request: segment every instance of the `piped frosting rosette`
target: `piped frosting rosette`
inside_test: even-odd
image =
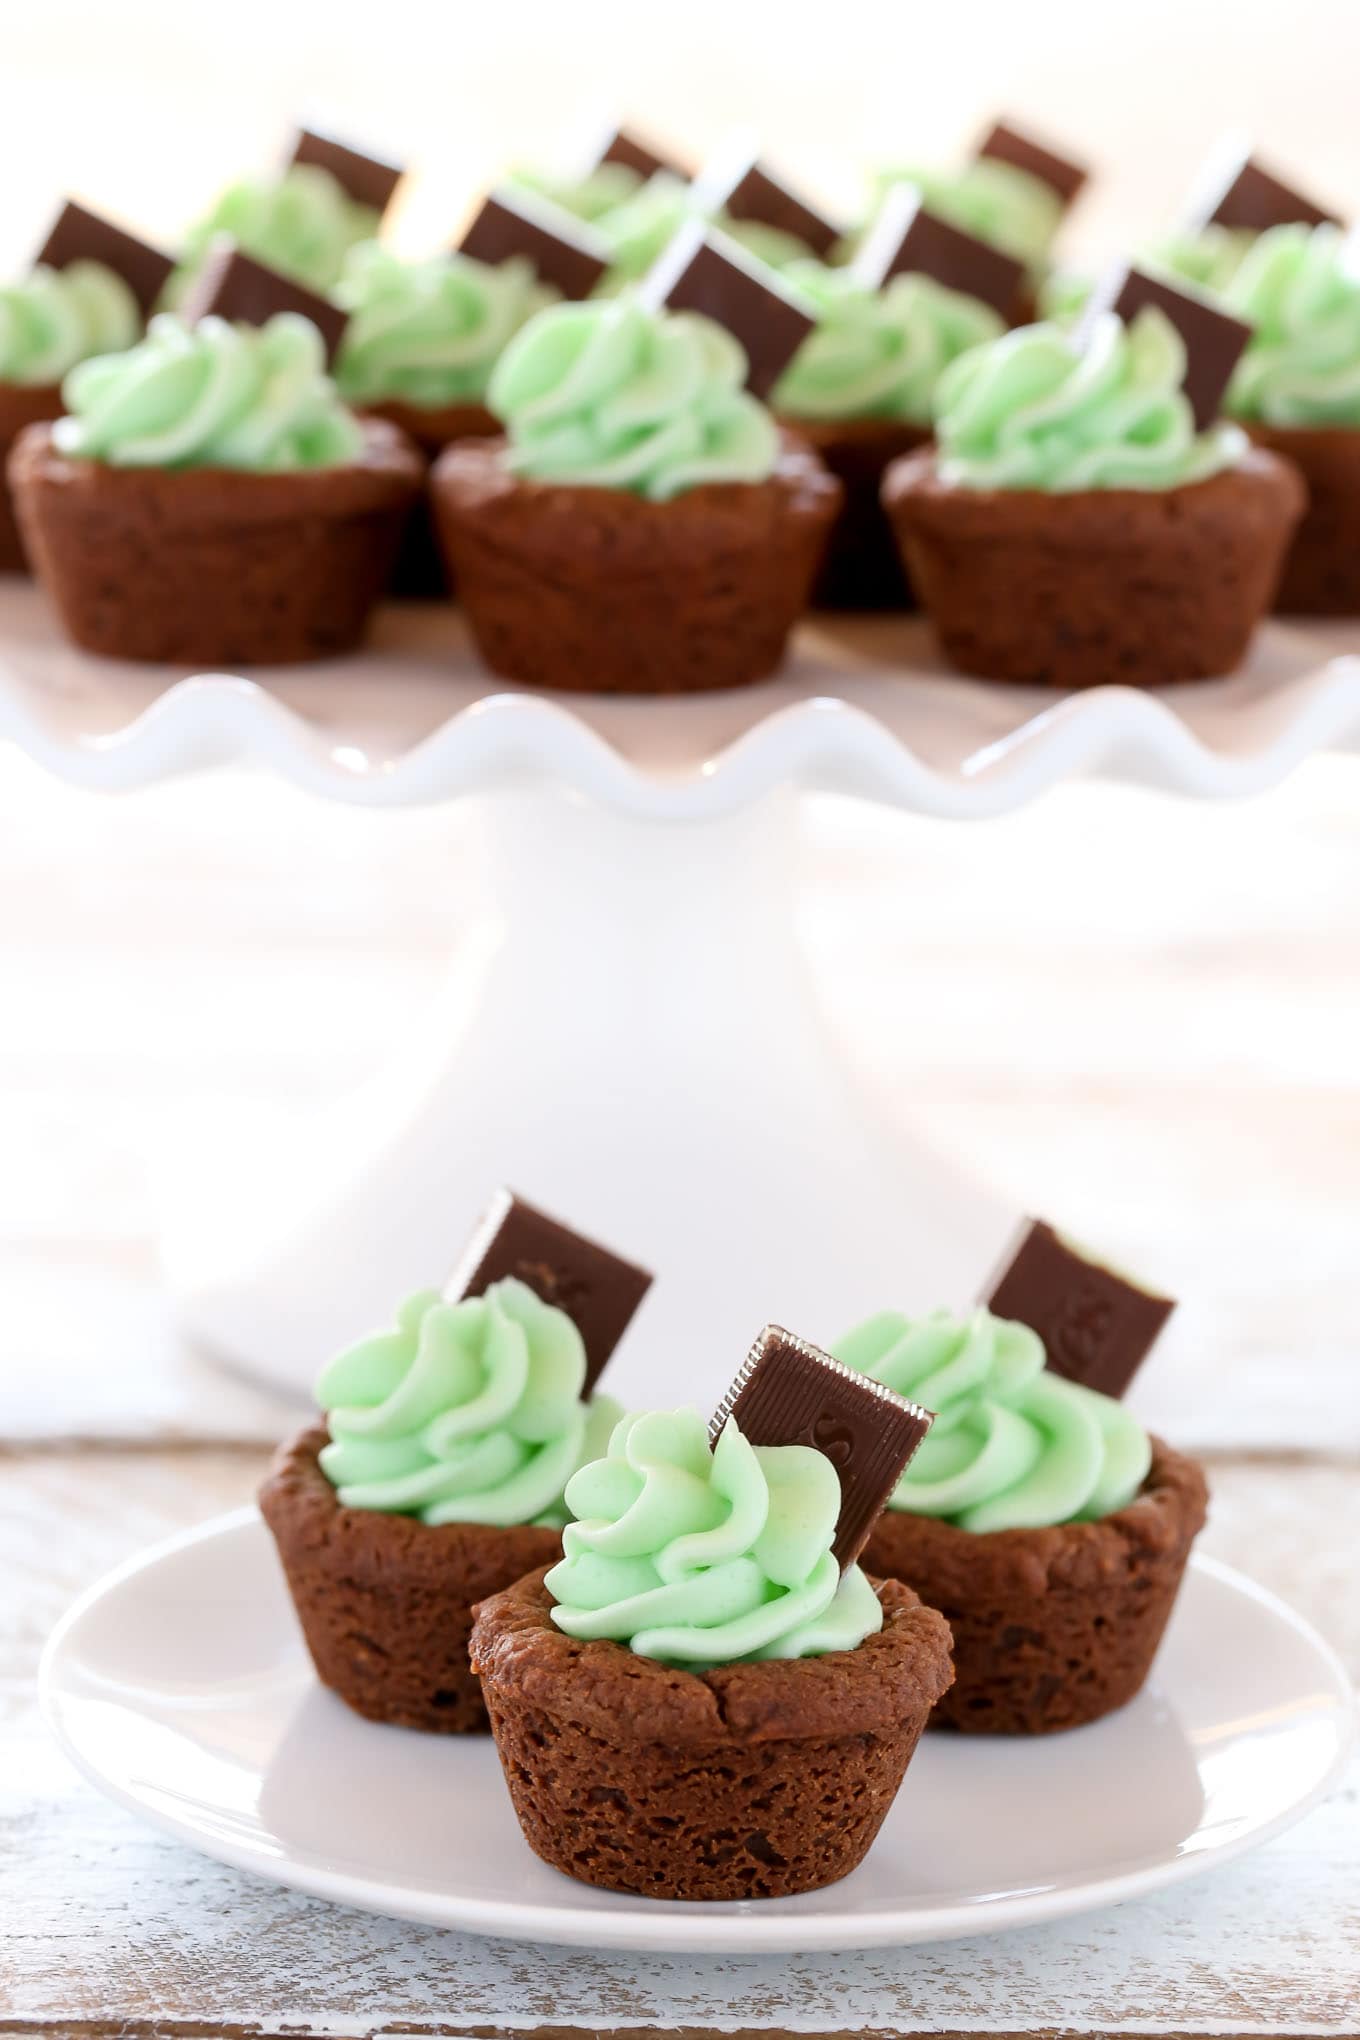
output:
[[[1120,1402],[1047,1371],[1043,1343],[1029,1327],[979,1308],[963,1319],[941,1311],[916,1320],[892,1311],[871,1317],[832,1347],[836,1357],[936,1413],[935,1421],[890,1498],[889,1508],[941,1518],[974,1532],[1043,1527],[1104,1517],[1128,1505],[1142,1486],[1152,1460],[1149,1436]]]
[[[62,454],[130,467],[228,467],[259,472],[327,467],[356,459],[363,449],[363,429],[341,402],[326,371],[322,338],[312,322],[295,314],[279,314],[257,329],[210,316],[189,327],[173,314],[154,317],[143,340],[125,352],[85,360],[67,375],[62,392],[69,413],[53,427],[53,442]]]
[[[546,1575],[556,1625],[574,1638],[615,1640],[646,1656],[698,1669],[745,1660],[803,1657],[852,1648],[882,1627],[882,1607],[858,1565],[841,1572],[832,1550],[841,1503],[840,1477],[826,1455],[806,1446],[753,1447],[730,1419],[711,1449],[705,1424],[696,1411],[682,1410],[625,1417],[613,1432],[606,1456],[581,1468],[568,1485],[567,1504],[577,1519],[564,1529],[564,1559]]]
[[[328,292],[338,280],[346,254],[353,246],[378,234],[380,213],[352,199],[328,170],[316,164],[294,164],[276,176],[241,180],[228,187],[186,235],[182,266],[171,283],[171,300],[178,302],[190,278],[220,235],[228,237],[255,259],[318,292]]]
[[[629,295],[619,299],[558,305],[538,314],[517,334],[496,366],[488,390],[488,406],[505,423],[508,439],[506,462],[512,472],[537,481],[628,490],[658,502],[705,483],[762,481],[773,472],[779,453],[779,434],[769,411],[745,391],[746,357],[740,345],[724,328],[698,314],[654,312]]]
[[[1113,313],[1100,314],[1082,343],[1051,324],[1022,328],[963,355],[945,370],[938,386],[936,431],[941,478],[973,489],[1031,489],[1051,493],[1104,489],[1164,490],[1192,484],[1237,464],[1246,449],[1241,428],[1221,421],[1199,432],[1183,386],[1187,355],[1180,334],[1161,311],[1147,307],[1126,324]]]
[[[75,365],[93,356],[115,353],[134,345],[143,324],[136,298],[121,277],[99,261],[76,261],[59,270],[40,265],[25,279],[0,289],[0,382],[33,387],[58,384]]]
[[[572,1320],[513,1277],[491,1284],[483,1297],[446,1302],[434,1291],[417,1292],[400,1308],[395,1329],[363,1339],[327,1365],[316,1388],[331,1434],[319,1461],[344,1506],[418,1515],[429,1526],[454,1521],[504,1526],[563,1521],[562,1494],[576,1467],[601,1449],[621,1414],[618,1405],[603,1394],[583,1401],[587,1362],[581,1336]]]
[[[1001,335],[1004,321],[986,304],[915,272],[894,277],[880,292],[864,286],[850,271],[805,261],[789,267],[788,278],[810,297],[819,311],[818,323],[789,364],[773,392],[774,409],[791,417],[821,420],[877,417],[926,425],[931,419],[939,379],[950,363],[968,349]]]
[[[1360,426],[1360,269],[1355,250],[1339,227],[1327,224],[1314,227],[1287,225],[1264,232],[1244,257],[1225,293],[1228,306],[1255,329],[1229,387],[1228,406],[1236,415],[1279,427]]]
[[[427,408],[481,401],[493,368],[511,338],[532,315],[553,301],[555,293],[539,281],[531,264],[520,256],[494,266],[455,253],[415,263],[403,262],[374,241],[352,249],[334,299],[350,313],[337,362],[337,382],[346,399],[357,404],[396,400]]]

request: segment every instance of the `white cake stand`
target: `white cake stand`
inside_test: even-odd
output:
[[[984,819],[1019,806],[1066,777],[1097,772],[1206,799],[1254,793],[1275,784],[1313,750],[1360,743],[1360,665],[1333,633],[1272,625],[1242,675],[1151,695],[1113,687],[1072,697],[958,680],[939,668],[921,624],[890,621],[805,630],[785,678],[738,694],[659,702],[556,698],[491,689],[448,610],[390,610],[365,656],[257,682],[91,662],[60,643],[36,591],[14,583],[0,595],[0,730],[49,771],[85,787],[118,791],[237,760],[268,768],[323,798],[376,807],[472,800],[485,837],[498,931],[470,993],[467,957],[381,1075],[306,1131],[236,1157],[217,1153],[176,1195],[164,1247],[188,1329],[219,1355],[283,1386],[305,1388],[326,1353],[388,1316],[405,1290],[442,1279],[490,1191],[502,1181],[657,1270],[659,1278],[615,1367],[620,1393],[701,1395],[771,1315],[823,1341],[887,1295],[911,1306],[969,1294],[1016,1216],[904,1132],[902,1113],[859,1089],[825,1037],[793,928],[799,795],[828,788],[940,818]]]

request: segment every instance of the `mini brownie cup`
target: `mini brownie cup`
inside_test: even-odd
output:
[[[610,1441],[608,1458],[582,1469],[569,1485],[564,1561],[481,1604],[471,1644],[511,1798],[530,1848],[552,1866],[585,1883],[664,1899],[734,1901],[814,1890],[845,1876],[864,1858],[897,1792],[930,1712],[951,1681],[949,1634],[945,1621],[898,1582],[874,1583],[853,1564],[843,1575],[832,1551],[842,1486],[831,1460],[806,1445],[752,1447],[731,1419],[713,1449],[695,1411],[625,1418]]]
[[[508,428],[505,440],[462,443],[439,457],[430,482],[437,528],[478,648],[492,670],[523,682],[572,691],[679,693],[751,683],[774,672],[807,600],[841,496],[840,487],[808,448],[780,434],[768,410],[743,390],[745,355],[727,331],[697,314],[652,312],[631,297],[554,307],[529,322],[493,371],[488,401]]]
[[[500,432],[497,420],[480,404],[454,404],[427,408],[394,399],[366,403],[360,408],[363,417],[387,422],[418,447],[428,467],[448,445],[464,440],[494,437]],[[389,592],[395,597],[413,600],[447,599],[451,592],[448,571],[437,539],[425,484],[406,522],[391,573]]]
[[[12,487],[7,480],[8,465],[13,448],[29,427],[50,423],[63,414],[60,387],[43,385],[31,387],[0,382],[0,471],[7,477],[0,489],[0,573],[23,573],[28,565],[15,510]]]
[[[813,600],[822,607],[847,609],[901,609],[913,603],[899,553],[880,500],[884,474],[891,462],[929,442],[935,387],[944,368],[963,351],[1001,333],[1004,324],[988,305],[915,272],[895,276],[879,291],[858,283],[851,272],[800,262],[786,274],[819,307],[819,321],[776,385],[770,401],[781,420],[812,447],[844,489],[844,503],[834,526]]]
[[[1052,326],[1032,326],[975,350],[946,371],[938,391],[937,450],[910,455],[888,469],[882,496],[910,577],[952,664],[981,677],[1071,687],[1113,683],[1143,686],[1227,674],[1240,663],[1275,593],[1286,550],[1305,503],[1304,485],[1291,465],[1249,445],[1239,427],[1221,423],[1198,433],[1184,392],[1185,348],[1170,320],[1149,308],[1125,326],[1112,313],[1100,316],[1085,347]]]
[[[365,1718],[438,1733],[484,1732],[487,1715],[467,1654],[474,1604],[561,1555],[562,1488],[582,1458],[599,1449],[620,1412],[608,1398],[580,1399],[587,1365],[580,1335],[571,1319],[512,1277],[491,1286],[483,1297],[446,1304],[433,1292],[419,1293],[402,1306],[395,1331],[373,1336],[339,1356],[323,1373],[317,1392],[329,1416],[281,1447],[259,1496],[319,1680]]]
[[[257,329],[206,317],[191,329],[169,314],[154,319],[144,341],[124,354],[91,360],[72,372],[63,388],[69,416],[25,431],[10,457],[9,474],[26,548],[75,643],[106,656],[208,666],[287,663],[349,650],[357,644],[388,577],[405,517],[422,484],[422,457],[394,427],[375,420],[362,425],[340,403],[323,368],[322,338],[308,320],[283,313]]]
[[[1206,1508],[1206,1484],[1199,1466],[1146,1435],[1118,1401],[1048,1371],[1042,1342],[1030,1328],[979,1309],[964,1321],[940,1314],[914,1321],[892,1312],[868,1320],[833,1348],[840,1359],[935,1410],[935,1424],[870,1535],[864,1561],[874,1570],[907,1583],[947,1619],[953,1636],[956,1681],[935,1708],[934,1724],[973,1733],[1042,1734],[1094,1721],[1134,1698],[1148,1676]]]
[[[1255,329],[1229,388],[1227,406],[1260,448],[1287,459],[1303,475],[1309,505],[1286,560],[1275,608],[1291,614],[1360,615],[1360,278],[1353,269],[1342,230],[1329,225],[1276,227],[1259,237],[1243,256],[1225,291],[1226,303]]]
[[[132,346],[143,326],[137,300],[123,279],[101,262],[76,260],[62,269],[38,266],[28,278],[0,289],[0,572],[23,572],[26,562],[8,487],[3,484],[4,471],[13,445],[28,426],[53,422],[62,415],[61,381],[69,370],[87,357]]]
[[[437,1733],[481,1732],[489,1725],[479,1686],[469,1667],[468,1648],[474,1605],[560,1556],[561,1532],[546,1526],[451,1522],[432,1528],[418,1517],[344,1506],[319,1463],[330,1437],[324,1425],[313,1425],[280,1448],[258,1499],[276,1544],[311,1659],[320,1681],[366,1719]]]
[[[553,300],[557,293],[538,281],[531,263],[521,255],[493,265],[457,253],[404,264],[374,241],[352,249],[333,297],[349,313],[336,364],[336,382],[343,398],[362,414],[388,420],[416,444],[430,463],[452,442],[498,436],[501,427],[484,402],[490,372],[509,341],[531,315]],[[411,514],[393,573],[393,592],[414,598],[447,594],[447,576],[425,500]]]

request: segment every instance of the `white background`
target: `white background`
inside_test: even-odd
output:
[[[864,162],[894,157],[948,160],[996,110],[1024,117],[1099,166],[1100,181],[1074,227],[1075,246],[1113,247],[1166,221],[1214,136],[1240,124],[1305,185],[1348,211],[1360,192],[1357,85],[1360,75],[1360,6],[1347,0],[1140,0],[1122,8],[1085,0],[937,0],[693,1],[682,7],[621,0],[480,0],[474,5],[418,0],[232,0],[227,8],[180,0],[0,0],[0,262],[17,263],[36,243],[63,186],[169,239],[229,175],[271,159],[300,108],[387,145],[419,167],[397,233],[414,249],[447,239],[474,191],[507,159],[550,159],[597,117],[622,107],[673,145],[700,153],[734,125],[756,124],[776,158],[833,201],[855,203]]]

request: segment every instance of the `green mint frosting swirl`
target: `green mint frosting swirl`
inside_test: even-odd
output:
[[[319,1455],[322,1469],[347,1507],[416,1515],[429,1526],[453,1521],[505,1526],[563,1522],[562,1494],[574,1470],[603,1446],[622,1413],[607,1396],[582,1401],[587,1356],[573,1320],[512,1277],[491,1285],[483,1297],[446,1303],[435,1291],[418,1292],[401,1305],[395,1330],[373,1335],[341,1354],[324,1369],[315,1392],[327,1416],[331,1441]]]
[[[1000,335],[1004,323],[989,306],[920,274],[901,274],[877,292],[858,284],[850,272],[812,261],[796,264],[786,273],[819,309],[818,324],[799,349],[771,395],[775,410],[792,418],[823,419],[880,418],[929,424],[939,377],[950,362],[967,349]]]
[[[1098,318],[1084,347],[1053,324],[1021,328],[962,356],[943,372],[937,392],[936,432],[941,479],[966,487],[1067,492],[1106,489],[1164,490],[1198,482],[1237,463],[1246,445],[1240,429],[1223,421],[1199,433],[1183,388],[1185,344],[1163,313],[1148,307],[1126,325],[1111,313]]]
[[[1229,228],[1211,223],[1197,230],[1170,235],[1152,244],[1147,252],[1150,263],[1210,294],[1221,293],[1227,289],[1258,237],[1250,230]]]
[[[941,1311],[915,1321],[895,1311],[877,1314],[833,1346],[835,1356],[936,1413],[934,1423],[889,1500],[891,1509],[942,1518],[972,1532],[1043,1527],[1104,1516],[1127,1506],[1141,1488],[1151,1462],[1150,1439],[1121,1403],[1047,1371],[1043,1344],[1032,1329],[979,1308],[964,1320]]]
[[[93,355],[118,352],[133,345],[143,328],[138,303],[122,278],[100,262],[76,261],[62,270],[39,266],[28,278],[0,289],[0,382],[33,387],[58,384],[72,367]]]
[[[644,180],[638,171],[625,164],[603,161],[580,177],[562,177],[530,168],[519,168],[511,173],[511,181],[552,202],[582,221],[594,222],[630,201],[642,187]]]
[[[804,1657],[853,1648],[882,1626],[882,1606],[858,1566],[841,1572],[831,1549],[841,1505],[839,1476],[825,1455],[807,1446],[753,1447],[730,1420],[713,1449],[696,1410],[626,1416],[611,1435],[607,1455],[581,1468],[568,1483],[567,1505],[577,1519],[564,1529],[564,1559],[546,1575],[556,1625],[575,1638],[616,1640],[639,1654],[699,1670],[743,1660]]]
[[[660,169],[645,180],[626,166],[604,162],[580,179],[557,179],[531,171],[515,171],[513,181],[591,225],[607,246],[611,265],[596,295],[612,296],[643,277],[678,232],[692,218],[713,216],[711,207],[701,207],[694,186],[672,172]],[[736,221],[719,212],[716,223],[758,259],[777,269],[811,256],[811,249],[795,236],[760,222]]]
[[[1028,264],[1039,263],[1047,254],[1063,218],[1063,204],[1055,191],[1041,180],[1012,165],[981,156],[953,172],[894,167],[877,178],[880,193],[903,181],[917,186],[928,209],[963,229]]]
[[[1229,307],[1255,327],[1229,388],[1228,408],[1236,415],[1281,427],[1337,426],[1360,428],[1360,275],[1349,258],[1342,229],[1326,224],[1314,228],[1289,224],[1263,233],[1245,256],[1226,293]]]
[[[377,235],[380,213],[351,199],[331,173],[318,165],[294,164],[275,177],[239,181],[227,188],[185,237],[181,267],[171,284],[171,301],[178,302],[186,283],[218,236],[228,236],[247,254],[317,292],[329,292],[336,283],[350,247]]]
[[[1068,328],[1076,325],[1092,297],[1096,283],[1092,277],[1068,270],[1053,269],[1040,280],[1035,294],[1039,320]]]
[[[610,268],[600,289],[610,294],[645,275],[678,231],[697,212],[689,184],[672,173],[660,170],[621,202],[597,214],[591,223],[609,249]]]
[[[773,269],[791,274],[794,278],[805,281],[812,270],[822,271],[823,267],[807,243],[791,232],[760,221],[735,219],[725,213],[718,213],[715,223],[724,235],[735,241],[758,261]]]
[[[53,427],[53,441],[63,454],[131,467],[219,467],[264,471],[327,467],[353,461],[363,450],[362,428],[340,401],[325,368],[322,338],[311,322],[293,314],[278,315],[258,329],[207,316],[191,329],[171,313],[154,317],[144,340],[124,353],[93,358],[71,370],[62,390],[68,414]]]
[[[416,263],[402,262],[375,242],[366,242],[352,249],[334,297],[350,314],[337,362],[337,384],[348,401],[361,404],[394,399],[425,408],[482,400],[494,365],[509,341],[529,317],[553,301],[557,293],[540,283],[530,262],[518,256],[494,267],[456,253]]]
[[[488,405],[507,428],[507,465],[518,475],[549,483],[622,489],[659,502],[703,483],[758,482],[771,475],[779,454],[778,432],[770,413],[744,390],[747,360],[739,344],[720,325],[695,314],[650,312],[630,296],[557,306],[537,314],[512,341],[491,373]]]

